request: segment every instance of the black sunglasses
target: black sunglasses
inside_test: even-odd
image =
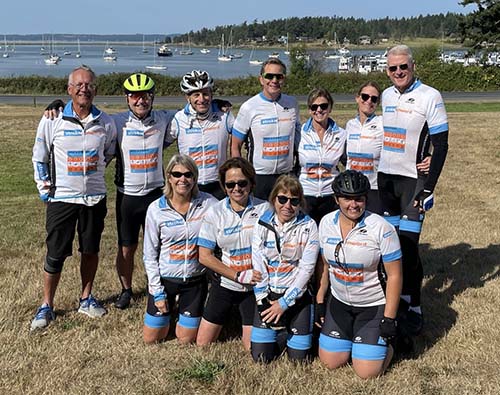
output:
[[[404,64],[398,65],[388,66],[388,70],[391,72],[393,72],[397,71],[398,68],[398,66],[401,71],[407,70],[409,67],[410,66],[406,63]]]
[[[362,100],[362,101],[367,102],[365,101],[371,100],[372,103],[376,104],[378,102],[379,98],[379,96],[372,96],[368,94],[364,93],[361,93],[360,96]]]
[[[348,274],[348,269],[345,260],[345,254],[343,248],[343,241],[341,240],[336,246],[334,252],[334,257],[335,261],[339,267],[343,269],[344,272]],[[343,260],[342,262],[340,259],[340,250],[342,250]]]
[[[273,80],[275,77],[277,80],[281,80],[285,78],[284,74],[280,73],[264,73],[262,76],[263,78],[269,80]]]
[[[282,195],[278,195],[277,198],[278,202],[283,205],[290,201],[291,205],[295,207],[297,207],[300,203],[300,199],[295,197],[296,198],[290,198],[286,196]]]
[[[249,183],[248,180],[240,180],[238,181],[230,181],[225,183],[226,188],[231,189],[235,188],[236,184],[237,185],[241,188],[243,188],[247,187]]]
[[[174,171],[170,172],[170,175],[175,178],[180,178],[183,176],[186,178],[193,178],[194,175],[193,172],[189,171],[185,172]]]
[[[313,104],[309,106],[310,110],[314,112],[318,110],[318,108],[321,108],[321,110],[327,110],[329,106],[329,103],[322,103],[318,104]]]

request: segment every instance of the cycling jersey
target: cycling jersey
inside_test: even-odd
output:
[[[164,185],[163,162],[163,149],[168,143],[166,136],[166,131],[176,111],[154,111],[145,119],[139,119],[130,111],[111,115],[117,127],[117,153],[115,181],[118,191],[127,195],[143,196]]]
[[[347,169],[359,171],[366,175],[370,181],[371,189],[376,191],[377,187],[377,174],[384,135],[382,117],[373,114],[362,124],[358,116],[348,121],[346,125],[347,137],[346,153],[347,155]]]
[[[274,211],[269,210],[262,215],[255,227],[252,245],[252,267],[262,273],[262,280],[254,286],[254,290],[257,302],[263,299],[271,292],[282,295],[278,300],[282,308],[286,309],[295,304],[295,301],[303,295],[307,288],[308,283],[314,271],[319,250],[318,229],[315,221],[305,214],[301,213],[294,219],[280,226],[278,225]]]
[[[338,126],[332,119],[328,119],[328,127],[324,134],[322,143],[313,127],[313,122],[311,117],[302,127],[301,132],[301,137],[298,150],[301,169],[299,179],[303,187],[305,195],[317,197],[323,196],[332,195],[333,191],[331,187],[334,178],[339,173],[336,167],[343,153],[346,137],[346,131]]]
[[[393,86],[386,89],[382,95],[384,134],[383,146],[380,159],[379,172],[389,174],[400,175],[417,179],[416,163],[422,162],[427,151],[428,137],[448,131],[448,124],[447,115],[441,94],[435,89],[416,80],[405,92],[401,93]]]
[[[222,112],[213,102],[211,115],[205,120],[197,119],[194,115],[191,107],[188,103],[184,109],[177,112],[171,124],[167,138],[172,142],[177,139],[179,152],[188,155],[194,160],[198,167],[199,171],[198,184],[205,184],[218,181],[218,170],[221,164],[225,162],[227,155],[227,143],[234,121],[233,115],[229,112]]]
[[[164,294],[164,289],[160,278],[184,280],[201,275],[204,271],[198,260],[197,240],[202,221],[209,207],[218,202],[215,198],[208,194],[201,192],[192,200],[185,218],[171,207],[164,195],[149,206],[146,216],[146,222],[144,234],[144,249],[143,260],[148,279],[149,293],[156,297]]]
[[[253,164],[257,174],[263,175],[289,173],[292,169],[294,150],[298,149],[298,145],[300,137],[300,115],[297,102],[293,97],[282,94],[276,101],[266,98],[262,92],[242,104],[233,127],[232,135],[243,142],[248,136],[248,159]]]
[[[338,300],[350,306],[363,307],[385,304],[385,294],[379,276],[378,268],[381,260],[385,263],[401,259],[401,250],[398,236],[394,227],[379,215],[366,211],[362,218],[343,240],[339,221],[340,211],[336,210],[323,218],[320,223],[319,230],[319,237],[322,256],[328,264],[329,269],[330,287],[332,295]],[[338,254],[338,263],[335,254],[336,249]]]
[[[89,116],[82,120],[78,119],[72,108],[71,99],[66,105],[62,113],[54,121],[43,116],[38,127],[33,152],[34,176],[41,199],[45,201],[58,201],[81,204],[91,206],[95,204],[106,196],[106,189],[104,174],[106,164],[111,161],[115,153],[116,137],[116,130],[114,122],[107,114],[92,106]]]
[[[251,246],[254,227],[260,217],[270,205],[266,202],[251,196],[250,196],[246,207],[241,216],[233,210],[227,197],[216,205],[210,208],[204,218],[201,227],[198,239],[198,245],[214,250],[217,245],[222,249],[222,256],[221,260],[223,264],[237,271],[242,271],[252,269],[252,255]],[[221,286],[228,289],[241,292],[252,290],[252,286],[239,284],[221,275]]]

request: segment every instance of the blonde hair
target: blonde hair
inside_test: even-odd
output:
[[[193,177],[194,185],[191,192],[192,196],[197,196],[199,192],[197,183],[199,174],[197,165],[192,158],[187,155],[181,154],[175,154],[170,160],[165,168],[165,172],[166,180],[163,190],[164,195],[168,198],[172,198],[173,194],[173,190],[168,179],[173,168],[177,165],[181,165],[183,166],[193,173]]]

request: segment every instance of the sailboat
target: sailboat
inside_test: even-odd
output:
[[[233,43],[233,32],[231,28],[230,33],[227,48],[227,54],[230,58],[235,59],[241,59],[244,55],[244,54],[240,52],[232,53]]]
[[[219,46],[219,51],[218,58],[217,56],[218,61],[229,62],[227,61],[232,61],[232,58],[226,53],[226,49],[224,45],[224,34],[222,34],[221,43],[220,48]]]
[[[161,64],[157,64],[156,59],[157,59],[156,46],[156,42],[154,42],[153,58],[154,60],[153,65],[146,66],[146,69],[158,71],[163,71],[167,69],[167,66]]]
[[[103,60],[107,62],[113,62],[117,60],[116,51],[113,47],[109,46],[109,44],[107,41],[103,54]]]
[[[145,35],[143,34],[142,50],[142,53],[147,53],[149,52],[145,45]]]
[[[287,36],[286,49],[284,52],[285,55],[289,55],[290,54],[289,45],[289,35],[287,32]]]
[[[4,52],[2,56],[4,57],[2,58],[7,58],[9,57],[8,48],[7,44],[6,35],[4,35]]]
[[[249,59],[249,64],[254,65],[262,65],[263,63],[264,62],[258,59],[254,59],[253,56],[254,52],[254,48],[252,48]]]
[[[182,44],[182,48],[179,52],[180,55],[193,55],[193,51],[191,49],[191,44],[190,39],[188,34],[188,49],[185,49],[184,47],[184,43]]]
[[[211,52],[210,49],[205,48],[201,48],[203,49],[200,49],[200,53],[205,54],[209,54]]]
[[[112,55],[116,54],[116,49],[115,49],[111,46],[109,46],[109,42],[107,42],[106,45],[104,52],[104,54],[108,55]]]
[[[77,51],[75,55],[76,58],[80,58],[81,57],[80,42],[79,37],[77,40]]]

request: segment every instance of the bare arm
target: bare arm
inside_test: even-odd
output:
[[[390,318],[394,319],[396,318],[402,286],[402,269],[401,260],[399,259],[394,261],[388,262],[384,264],[384,268],[386,272],[387,276],[386,293],[386,304],[384,312],[384,316]]]

